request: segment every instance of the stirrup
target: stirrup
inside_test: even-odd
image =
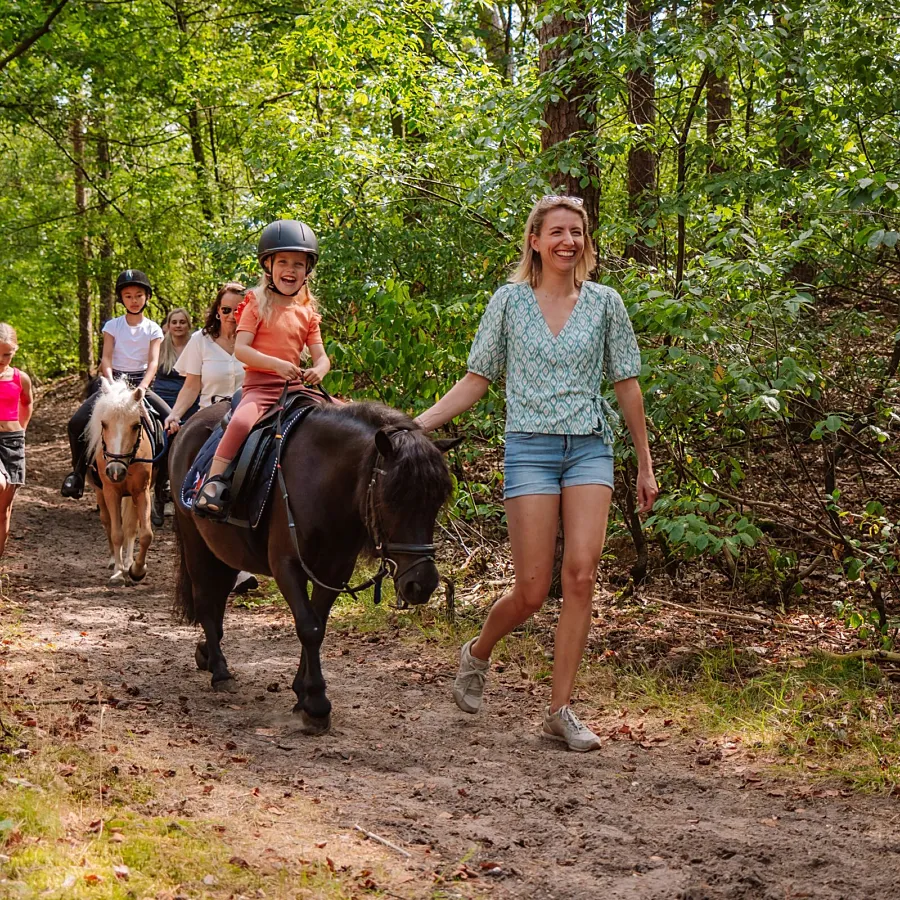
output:
[[[223,520],[227,518],[231,500],[231,489],[230,481],[219,475],[207,477],[199,489],[193,504],[193,509],[196,515],[215,520]]]
[[[60,493],[64,497],[79,499],[83,496],[84,486],[84,480],[82,476],[76,472],[71,472],[64,480]]]

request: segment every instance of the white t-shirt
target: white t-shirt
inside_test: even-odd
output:
[[[132,326],[127,323],[125,315],[107,321],[102,330],[114,338],[114,346],[111,364],[113,370],[132,373],[145,371],[148,367],[150,346],[153,340],[163,340],[163,332],[158,324],[144,317],[139,324]]]
[[[199,375],[201,383],[200,407],[204,408],[210,405],[214,397],[230,397],[242,384],[245,374],[243,364],[222,348],[212,337],[199,331],[194,332],[180,356],[174,368],[181,375]]]

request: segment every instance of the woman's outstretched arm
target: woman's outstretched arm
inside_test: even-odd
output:
[[[435,404],[416,418],[416,423],[426,432],[432,431],[469,409],[485,395],[490,384],[490,380],[482,376],[468,372]]]

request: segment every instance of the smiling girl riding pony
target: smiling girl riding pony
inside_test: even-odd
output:
[[[299,221],[279,220],[267,225],[260,236],[257,255],[264,274],[258,285],[248,293],[237,329],[234,356],[246,366],[242,398],[219,444],[208,475],[198,493],[194,508],[195,514],[214,519],[226,519],[231,501],[229,479],[222,477],[256,421],[279,400],[288,381],[291,389],[319,384],[331,368],[322,341],[316,302],[306,283],[318,260],[319,250],[317,238],[309,226]],[[304,348],[308,349],[312,364],[309,368],[300,368]]]

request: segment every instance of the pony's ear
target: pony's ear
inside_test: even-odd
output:
[[[460,436],[461,437],[442,439],[437,439],[433,440],[434,445],[439,449],[442,454],[445,454],[463,442],[464,437]]]
[[[102,393],[109,393],[111,388],[111,382],[104,376],[100,376],[100,389]]]
[[[139,387],[134,390],[132,396],[134,401],[140,403],[144,400],[145,394],[145,390]]]
[[[390,438],[383,429],[379,429],[375,434],[375,443],[377,451],[385,458],[391,458],[394,454],[394,448]]]

